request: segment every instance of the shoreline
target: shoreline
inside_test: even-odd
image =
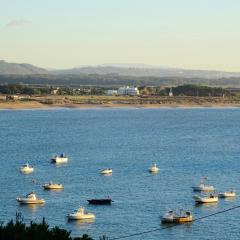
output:
[[[48,110],[55,109],[65,109],[63,108],[72,109],[110,109],[114,108],[143,109],[173,109],[180,108],[184,109],[189,108],[189,109],[194,108],[200,108],[198,109],[205,108],[240,108],[240,104],[226,104],[216,103],[212,104],[208,103],[202,104],[187,103],[177,104],[116,104],[112,103],[108,104],[80,104],[74,103],[68,104],[44,104],[37,102],[6,102],[4,103],[0,103],[0,110],[33,110],[33,109],[37,110],[44,109]]]
[[[162,96],[131,96],[133,97],[125,96],[82,96],[49,96],[51,95],[43,96],[31,96],[18,95],[16,100],[5,100],[4,96],[0,96],[0,109],[16,110],[25,109],[59,109],[63,108],[74,109],[99,109],[122,108],[136,109],[147,108],[151,109],[164,108],[233,108],[240,108],[240,98],[234,97],[227,98],[217,97],[201,97],[179,96],[172,97]]]

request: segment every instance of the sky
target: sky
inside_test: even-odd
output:
[[[140,63],[163,66],[197,69],[212,69],[228,71],[240,71],[240,0],[234,0],[0,0],[0,59],[17,63],[27,62],[41,67],[52,68],[70,68],[85,65],[92,65],[116,63]]]

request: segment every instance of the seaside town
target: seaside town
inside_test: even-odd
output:
[[[39,1],[13,0],[9,1],[3,0],[0,4],[0,161],[1,168],[0,181],[0,240],[189,240],[240,240],[240,177],[239,173],[240,165],[240,47],[240,1],[140,0],[93,0],[89,1],[43,0]]]
[[[111,107],[142,107],[140,106],[149,107],[180,107],[193,106],[197,107],[206,106],[220,106],[236,106],[236,107],[240,106],[240,88],[232,88],[212,87],[197,85],[186,85],[165,87],[145,86],[136,87],[134,86],[122,86],[112,89],[105,87],[90,86],[70,87],[65,86],[61,87],[28,85],[24,84],[5,84],[0,86],[0,108],[33,108],[56,107]]]

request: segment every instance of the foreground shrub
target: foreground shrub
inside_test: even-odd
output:
[[[70,237],[71,232],[64,229],[62,229],[56,226],[54,228],[50,228],[48,224],[46,222],[44,218],[43,219],[41,223],[37,223],[31,221],[29,226],[24,223],[21,214],[17,213],[16,216],[16,220],[15,222],[12,220],[6,224],[1,223],[0,228],[0,240],[93,240],[92,238],[85,234],[81,237],[73,238]]]

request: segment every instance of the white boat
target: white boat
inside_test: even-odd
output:
[[[24,165],[20,167],[20,172],[28,174],[26,173],[32,173],[34,170],[34,168],[30,165],[27,163],[28,164],[24,164]]]
[[[108,169],[104,169],[100,171],[100,174],[104,175],[108,175],[112,174],[113,170],[109,168]]]
[[[36,194],[33,192],[30,193],[25,196],[27,197],[20,197],[16,198],[17,201],[22,204],[41,204],[45,203],[45,200],[43,199],[37,198]]]
[[[193,191],[213,191],[216,189],[214,187],[209,185],[205,185],[204,180],[205,179],[202,179],[199,184],[200,185],[192,187],[193,189]]]
[[[182,223],[191,222],[193,221],[193,217],[190,211],[180,210],[178,210],[174,211],[170,210],[161,218],[161,222],[164,223]]]
[[[196,195],[193,197],[197,204],[198,203],[214,203],[218,202],[218,196],[217,196],[213,194],[209,194],[211,195],[202,196]]]
[[[60,156],[56,155],[53,157],[52,157],[51,161],[54,163],[67,163],[68,162],[68,158],[65,154],[61,153],[63,154],[58,155]]]
[[[160,170],[157,166],[155,162],[149,169],[148,169],[150,173],[156,173]]]
[[[51,183],[47,183],[43,185],[43,188],[47,190],[50,190],[63,189],[64,187],[62,184],[50,182]]]
[[[80,207],[82,208],[77,209],[72,213],[68,215],[67,216],[69,220],[84,220],[95,219],[95,215],[94,214],[85,212],[84,208]]]
[[[230,191],[228,191],[220,193],[218,195],[219,198],[236,197],[236,192],[233,190]]]

